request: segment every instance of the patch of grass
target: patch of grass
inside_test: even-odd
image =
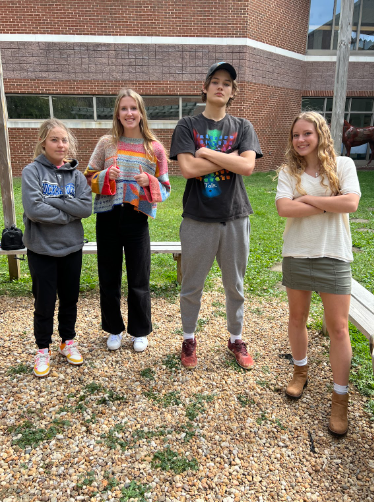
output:
[[[350,336],[353,352],[352,362],[351,365],[350,380],[356,387],[360,393],[366,396],[374,396],[374,378],[368,340],[350,323],[349,328]]]
[[[269,382],[268,382],[264,380],[262,381],[263,380],[260,380],[256,381],[256,384],[260,386],[265,388],[269,388],[270,387]]]
[[[374,400],[370,399],[366,404],[365,409],[371,416],[371,418],[370,418],[373,422],[374,418]]]
[[[167,429],[163,427],[159,427],[154,430],[149,430],[139,429],[135,430],[132,434],[132,438],[136,441],[140,440],[149,439],[156,437],[163,437],[171,433],[172,431]]]
[[[255,403],[254,399],[247,397],[249,396],[243,395],[238,395],[237,398],[242,407],[251,406],[249,405],[254,405]]]
[[[167,368],[172,371],[179,370],[181,367],[180,356],[176,354],[168,354],[166,358],[162,361],[162,364]]]
[[[33,369],[33,368],[25,364],[22,363],[18,365],[10,368],[9,368],[7,372],[7,375],[11,375],[28,374],[32,373]]]
[[[14,433],[15,438],[12,441],[12,445],[16,445],[23,449],[27,447],[34,448],[44,441],[52,439],[58,434],[62,432],[66,427],[70,426],[70,421],[65,420],[54,419],[50,427],[46,428],[38,428],[28,420],[17,426],[13,426],[8,429],[9,432]]]
[[[15,375],[28,375],[32,372],[32,368],[26,364],[21,363],[16,366],[12,366],[12,367],[8,369],[7,374],[8,376],[9,374],[13,381]]]
[[[104,478],[106,482],[105,486],[102,489],[103,492],[107,491],[111,491],[114,488],[120,484],[118,480],[114,477],[110,476],[110,473],[106,471],[104,474]]]
[[[148,391],[143,392],[143,395],[147,397],[148,399],[156,402],[161,404],[165,408],[167,407],[181,404],[180,396],[180,392],[178,391],[172,391],[167,393],[163,395],[156,394],[153,389],[151,389]]]
[[[127,425],[117,424],[109,430],[108,434],[102,434],[100,438],[104,440],[104,444],[111,449],[117,449],[117,446],[119,446],[121,450],[125,451],[129,447],[129,442],[121,440],[121,434],[123,430],[127,430]],[[98,443],[102,443],[102,441],[97,441]]]
[[[198,461],[194,458],[190,461],[185,457],[181,457],[178,453],[173,451],[168,447],[163,450],[155,453],[151,462],[151,466],[155,469],[159,468],[165,471],[172,471],[177,474],[190,470],[197,471],[199,467]]]
[[[204,326],[209,323],[209,320],[204,318],[199,318],[197,322],[197,324],[195,332],[197,333],[203,330]]]
[[[237,372],[241,373],[245,373],[247,371],[238,365],[234,356],[233,356],[228,359],[225,360],[225,366],[230,369],[232,369]]]
[[[206,411],[205,403],[210,402],[214,400],[215,396],[213,393],[213,395],[195,394],[192,402],[187,405],[186,410],[186,417],[191,421],[195,420],[200,414]]]
[[[122,495],[119,502],[126,502],[132,499],[138,502],[148,502],[144,495],[152,490],[149,485],[137,483],[133,480],[127,487],[123,487],[121,491]]]
[[[97,400],[97,404],[106,404],[120,401],[121,402],[125,402],[126,400],[126,396],[117,393],[111,390],[106,391],[108,392],[104,396]]]
[[[155,374],[156,374],[154,370],[150,368],[147,368],[140,371],[140,375],[144,378],[148,379],[149,380],[154,380]]]
[[[183,441],[185,442],[189,442],[196,434],[196,429],[194,424],[190,421],[187,422],[187,423],[179,427],[178,427],[177,431],[184,434]]]
[[[84,389],[88,394],[92,394],[91,395],[101,391],[105,390],[101,384],[97,384],[97,383],[93,381],[85,386]]]
[[[87,474],[84,474],[80,475],[80,480],[77,482],[76,487],[80,490],[88,486],[91,486],[95,480],[95,472],[93,471],[88,471]]]

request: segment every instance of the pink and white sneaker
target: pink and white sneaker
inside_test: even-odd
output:
[[[35,376],[40,377],[44,377],[48,375],[50,371],[50,363],[51,351],[46,349],[39,349],[36,355],[35,360],[34,367],[33,371]]]
[[[58,351],[61,355],[65,356],[70,364],[75,365],[79,365],[83,364],[83,358],[78,349],[75,340],[66,340],[65,342],[60,344]]]

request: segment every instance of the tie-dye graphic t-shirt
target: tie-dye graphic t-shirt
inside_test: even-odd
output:
[[[207,175],[187,180],[183,201],[183,217],[189,217],[198,221],[213,222],[223,222],[247,216],[253,213],[244,185],[242,176],[224,169],[217,171]],[[262,157],[262,151],[256,134],[252,125],[248,120],[234,117],[228,114],[221,120],[217,122],[207,118],[202,114],[192,117],[184,117],[178,123],[172,137],[170,156],[171,160],[177,160],[177,154],[188,153],[195,155],[196,150],[202,147],[206,147],[218,151],[228,153],[238,150],[239,154],[251,150],[256,152],[256,158]]]

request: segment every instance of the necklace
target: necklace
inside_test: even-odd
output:
[[[319,172],[316,172],[315,175],[316,178],[318,178],[319,174]]]

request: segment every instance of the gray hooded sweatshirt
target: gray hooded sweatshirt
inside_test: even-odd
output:
[[[75,159],[58,168],[54,165],[42,154],[37,157],[33,162],[25,167],[22,172],[22,199],[24,211],[23,217],[25,228],[23,240],[26,247],[32,251],[39,254],[61,257],[77,251],[83,247],[84,241],[84,234],[81,219],[90,216],[92,211],[92,193],[83,174],[76,169],[78,163]]]

